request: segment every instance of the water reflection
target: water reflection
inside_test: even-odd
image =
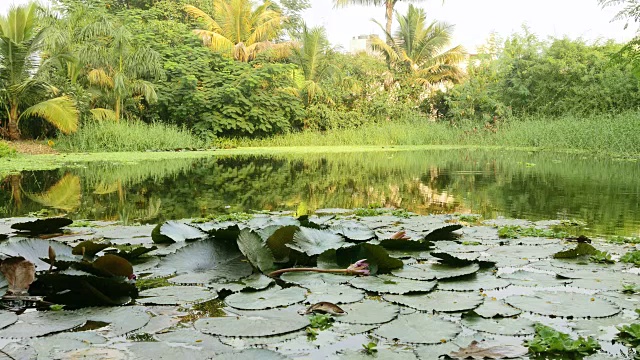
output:
[[[465,150],[461,151],[435,151],[292,155],[272,157],[247,156],[181,160],[157,161],[129,165],[97,164],[51,171],[37,171],[7,176],[0,183],[0,217],[23,215],[46,208],[53,212],[69,213],[74,218],[80,219],[154,222],[169,219],[203,216],[207,214],[256,210],[293,210],[302,202],[310,209],[379,206],[401,207],[419,213],[477,213],[489,218],[500,216],[535,219],[573,219],[586,221],[598,233],[627,235],[638,234],[640,227],[640,169],[637,163],[604,159],[587,159],[569,155],[492,152]]]

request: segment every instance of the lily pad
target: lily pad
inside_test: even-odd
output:
[[[350,281],[350,284],[354,287],[368,291],[383,294],[401,294],[427,292],[431,291],[435,287],[436,283],[435,281],[426,281],[407,279],[389,275],[379,275],[377,276],[373,276],[357,277]]]
[[[0,329],[5,328],[10,325],[14,324],[18,319],[18,317],[15,313],[7,311],[0,310]]]
[[[500,275],[500,278],[506,279],[514,285],[530,287],[544,287],[561,286],[572,283],[572,280],[564,279],[560,279],[553,275],[545,273],[533,272],[522,270],[518,270],[512,273]]]
[[[512,336],[530,335],[535,333],[535,322],[525,318],[520,317],[518,318],[495,318],[489,319],[478,316],[472,316],[463,316],[462,321],[462,325],[477,331],[493,334]]]
[[[304,287],[322,284],[347,284],[355,276],[343,274],[322,273],[312,272],[289,272],[281,275],[280,278],[286,282],[300,285]]]
[[[140,306],[128,306],[126,307],[95,307],[72,311],[78,316],[92,321],[109,323],[109,328],[108,337],[118,337],[135,331],[145,326],[152,317],[147,312],[147,308]]]
[[[275,266],[274,265],[275,259],[271,251],[262,241],[259,235],[248,229],[243,229],[240,233],[237,240],[238,246],[240,250],[247,258],[252,265],[261,271],[265,273],[275,270]]]
[[[103,277],[82,275],[70,275],[59,273],[44,273],[39,275],[36,280],[29,288],[29,293],[34,296],[44,296],[44,300],[50,302],[57,304],[65,304],[67,309],[88,306],[107,306],[124,305],[130,303],[133,298],[137,297],[138,291],[135,285],[127,280],[123,277],[111,277],[107,278]]]
[[[388,253],[382,246],[366,243],[361,243],[356,245],[335,250],[328,250],[320,255],[317,261],[318,267],[323,268],[346,268],[351,265],[362,259],[366,259],[372,274],[380,273],[381,274],[388,273],[393,270],[403,267],[404,263],[399,259],[390,257]]]
[[[286,246],[297,251],[304,253],[311,256],[320,254],[327,250],[340,248],[347,244],[342,237],[327,230],[320,230],[302,227],[294,234],[292,243],[287,243]]]
[[[358,223],[354,223],[347,226],[344,224],[339,226],[330,228],[330,230],[336,233],[345,237],[350,241],[366,241],[370,240],[375,239],[376,236],[373,230],[368,227],[362,225],[358,225]]]
[[[135,359],[144,360],[149,360],[164,359],[168,360],[173,359],[182,359],[203,360],[211,358],[211,354],[201,350],[200,348],[179,346],[172,346],[163,342],[135,342],[128,347],[129,351],[134,355]]]
[[[206,233],[195,227],[181,222],[173,221],[169,221],[158,225],[152,230],[151,237],[155,243],[169,243],[189,241],[202,239],[208,235]]]
[[[620,308],[611,302],[591,295],[565,292],[551,292],[541,291],[533,295],[523,295],[506,297],[505,302],[510,305],[522,310],[542,315],[572,318],[585,318],[589,317],[596,318],[612,316],[620,312]]]
[[[365,352],[361,350],[349,350],[343,351],[335,355],[338,359],[352,360],[366,360],[371,359],[398,360],[405,360],[418,359],[415,354],[411,351],[407,349],[389,349],[383,348],[381,349],[376,349],[376,352],[372,355],[370,355]]]
[[[227,290],[232,292],[236,292],[241,291],[246,289],[255,290],[261,290],[265,289],[271,285],[275,281],[271,278],[266,276],[259,273],[255,273],[250,276],[236,281],[223,283],[221,282],[210,283],[209,286],[217,291]],[[173,279],[169,279],[170,282]]]
[[[326,284],[321,284],[317,285],[305,286],[310,291],[308,292],[306,302],[312,304],[323,302],[327,302],[339,304],[352,303],[357,302],[363,299],[365,295],[363,291],[344,285]]]
[[[201,318],[194,323],[195,328],[200,331],[207,334],[223,336],[251,337],[262,336],[270,336],[288,333],[305,328],[309,325],[308,317],[299,315],[296,308],[290,307],[288,308],[274,309],[259,311],[243,312],[241,316],[237,316],[210,318]]]
[[[484,291],[504,288],[510,285],[510,282],[504,279],[498,278],[490,274],[480,274],[476,273],[467,277],[462,277],[438,282],[438,290],[459,291]]]
[[[10,226],[12,227],[10,228],[21,231],[29,232],[34,235],[43,234],[47,234],[59,232],[61,228],[69,225],[73,223],[71,219],[59,217],[50,218],[38,219],[31,221],[16,223]]]
[[[436,291],[426,294],[398,295],[384,295],[385,300],[403,305],[421,311],[429,311],[452,312],[471,310],[479,306],[483,302],[483,298],[480,294],[474,293],[464,293],[444,291]]]
[[[33,263],[36,267],[36,271],[48,270],[51,266],[48,262],[49,252],[49,246],[55,251],[56,259],[61,260],[76,259],[76,257],[72,255],[72,247],[69,246],[56,241],[37,239],[26,239],[11,242],[7,242],[0,246],[0,253],[13,257],[17,257],[20,256]],[[40,259],[46,259],[46,262]]]
[[[454,359],[466,359],[470,358],[475,359],[503,359],[520,358],[526,355],[528,351],[526,347],[519,345],[502,344],[497,342],[488,343],[473,341],[470,345],[457,351],[451,353],[448,355]]]
[[[62,311],[56,312],[30,312],[24,313],[18,316],[19,321],[5,328],[0,330],[0,338],[27,338],[43,336],[49,334],[69,330],[83,325],[87,319],[73,312]]]
[[[259,310],[286,306],[301,302],[305,300],[306,290],[298,287],[282,288],[275,287],[267,290],[252,292],[241,292],[230,295],[224,300],[228,305],[238,309],[249,310]]]
[[[271,350],[265,349],[261,349],[253,348],[251,349],[247,349],[216,355],[214,359],[225,360],[252,360],[256,359],[265,360],[285,360],[289,358],[277,352]]]
[[[401,343],[430,344],[436,344],[448,341],[456,337],[462,330],[461,326],[438,316],[422,313],[401,316],[396,319],[386,324],[384,324],[373,333],[392,341],[397,341]]]
[[[252,266],[244,260],[244,257],[234,244],[229,244],[223,241],[211,240],[206,240],[193,243],[162,259],[159,265],[160,269],[181,274],[187,273],[191,274],[198,273],[206,273],[210,282],[219,279],[232,280],[238,280],[249,275],[253,272]]]
[[[486,298],[484,302],[480,306],[473,310],[476,314],[480,316],[485,318],[504,317],[511,317],[520,314],[522,311],[506,304],[501,300],[493,298]]]
[[[189,303],[198,303],[208,301],[217,298],[217,293],[204,287],[190,286],[167,286],[163,287],[155,288],[140,292],[137,302],[141,304],[170,305],[183,305]]]
[[[232,348],[222,343],[218,338],[211,336],[190,328],[182,329],[179,328],[173,331],[160,333],[155,335],[158,340],[164,342],[183,345],[191,347],[197,347],[201,349],[201,352],[207,353],[207,358],[211,358],[209,353],[214,352],[216,354],[233,350]]]
[[[386,323],[397,317],[400,308],[397,305],[388,303],[383,301],[365,300],[364,301],[357,303],[343,305],[342,308],[347,314],[339,317],[338,321],[345,323],[366,325]]]
[[[429,264],[420,264],[408,265],[401,269],[392,271],[393,275],[404,278],[418,280],[449,279],[469,275],[477,272],[481,267],[476,263],[460,267],[441,264]]]
[[[551,258],[556,253],[564,249],[563,245],[556,244],[552,244],[547,246],[533,246],[519,245],[499,246],[491,248],[486,252],[492,257],[508,257],[518,259],[526,259],[524,260]]]

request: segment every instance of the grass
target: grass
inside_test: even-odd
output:
[[[15,149],[11,148],[6,142],[0,140],[0,158],[8,158],[13,157],[17,154],[16,153]]]
[[[58,138],[55,148],[60,151],[73,152],[85,152],[162,151],[181,149],[196,149],[203,148],[205,144],[187,130],[159,123],[147,124],[140,122],[124,122],[113,122],[91,123],[84,124],[82,128],[76,133]]]
[[[455,127],[443,122],[432,122],[422,119],[417,119],[401,123],[388,123],[369,125],[354,129],[343,129],[324,132],[315,132],[311,131],[292,133],[265,139],[240,139],[235,142],[237,146],[263,147],[284,146],[331,146],[364,145],[389,146],[394,145],[446,145],[469,146],[492,146],[534,148],[558,151],[584,151],[595,153],[622,156],[640,156],[640,134],[637,130],[640,126],[640,112],[626,112],[618,115],[596,115],[584,118],[569,116],[557,118],[525,118],[513,120],[501,125],[497,128],[489,129],[477,124],[465,123]]]

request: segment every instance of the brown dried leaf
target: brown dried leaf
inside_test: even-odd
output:
[[[304,314],[319,313],[327,313],[333,315],[344,315],[347,313],[337,305],[330,302],[326,302],[322,301],[324,302],[319,302],[312,305],[307,308],[304,312]]]
[[[27,295],[30,284],[34,282],[35,278],[35,265],[22,257],[15,257],[4,260],[0,265],[0,270],[6,279],[9,285],[9,288],[6,294],[13,295]]]
[[[494,345],[486,343],[480,343],[474,339],[467,348],[462,348],[457,351],[450,353],[448,357],[455,359],[501,359],[518,358],[527,354],[527,348],[521,345],[499,345],[501,344]]]

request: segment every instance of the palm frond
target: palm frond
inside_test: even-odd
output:
[[[114,81],[113,77],[108,74],[105,70],[101,68],[96,68],[98,69],[93,69],[87,74],[87,78],[90,83],[104,88],[108,88],[113,89],[114,87]]]
[[[82,193],[81,190],[80,178],[78,176],[67,173],[59,181],[44,192],[39,194],[27,194],[27,197],[36,202],[44,206],[50,207],[63,210],[70,212],[75,210],[80,206]]]
[[[44,101],[30,107],[23,111],[18,120],[34,116],[38,116],[44,119],[66,134],[77,131],[79,119],[79,113],[72,98],[68,96],[63,96]]]
[[[94,119],[98,121],[116,121],[116,115],[114,111],[110,109],[102,108],[95,108],[90,110],[90,112],[93,116]]]
[[[207,26],[207,31],[217,32],[221,32],[221,28],[216,21],[205,12],[198,8],[194,6],[190,5],[185,5],[184,9],[187,14],[194,18],[203,20]]]

